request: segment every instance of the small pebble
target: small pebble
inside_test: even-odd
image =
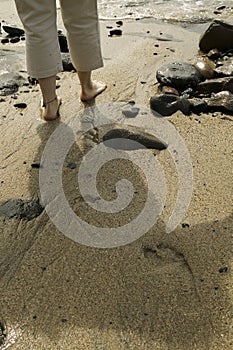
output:
[[[41,167],[40,163],[39,162],[35,162],[31,164],[32,169],[33,168],[36,168],[37,169]]]
[[[114,30],[110,30],[110,34],[109,35],[110,37],[115,36],[121,36],[122,34],[122,30],[118,29],[112,29]]]
[[[7,38],[3,38],[1,41],[2,45],[3,44],[9,43],[9,39]]]
[[[182,223],[182,227],[185,228],[189,228],[191,226],[187,223]]]
[[[123,21],[119,20],[121,21],[117,21],[116,24],[120,26],[124,25],[123,24]]]
[[[17,103],[13,105],[15,106],[14,107],[18,108],[22,108],[23,109],[27,107],[27,104],[25,103]]]
[[[219,270],[220,273],[225,273],[229,270],[228,269],[225,265],[223,268],[222,266]]]
[[[10,41],[12,43],[16,43],[20,41],[20,38],[18,37],[13,37],[15,38],[11,38]]]
[[[66,166],[71,169],[74,169],[78,166],[74,163],[70,163]]]

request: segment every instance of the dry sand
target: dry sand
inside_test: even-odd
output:
[[[45,212],[32,221],[0,218],[1,243],[0,248],[0,320],[6,324],[8,337],[2,349],[33,350],[65,349],[70,350],[118,350],[122,349],[147,350],[233,350],[232,315],[232,280],[230,276],[232,261],[232,118],[219,113],[216,117],[205,115],[188,117],[179,112],[168,119],[184,139],[191,155],[194,173],[193,195],[190,206],[182,222],[171,234],[166,234],[164,228],[172,210],[177,192],[177,176],[174,165],[168,152],[159,152],[157,156],[165,171],[168,190],[167,206],[160,219],[149,232],[140,239],[126,246],[112,249],[100,249],[83,246],[68,239],[55,228]],[[93,74],[108,83],[108,90],[96,99],[97,106],[108,102],[133,100],[148,108],[150,96],[156,91],[155,80],[155,71],[162,63],[177,60],[193,61],[197,55],[199,33],[179,26],[138,21],[124,23],[122,37],[109,38],[107,26],[115,22],[101,22],[102,41],[105,67]],[[1,168],[1,203],[12,198],[30,199],[38,196],[38,169],[31,169],[31,162],[39,161],[47,139],[60,122],[46,123],[40,120],[38,110],[40,94],[36,86],[29,94],[21,87],[17,102],[25,102],[29,106],[23,111],[14,108],[15,101],[10,97],[0,104]],[[61,73],[58,92],[64,101],[61,108],[61,121],[64,122],[84,108],[78,99],[80,90],[75,73]],[[142,173],[131,172],[117,163],[105,171],[104,181],[98,181],[103,194],[114,182],[114,175],[125,171],[141,193],[131,212],[124,213],[123,218],[117,217],[114,223],[119,226],[140,206],[140,199],[145,195],[146,187]],[[66,168],[63,180],[67,195],[72,202],[75,184],[72,180],[72,170]],[[68,158],[75,161],[82,152],[73,147]],[[80,203],[84,215],[92,221],[92,211],[86,213],[83,203]],[[161,32],[173,41],[158,41]],[[105,218],[100,214],[94,217],[99,224]],[[219,273],[220,267],[227,267],[227,272]],[[182,223],[188,223],[189,227],[182,227]]]

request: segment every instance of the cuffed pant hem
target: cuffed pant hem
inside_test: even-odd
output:
[[[28,73],[30,77],[38,79],[43,78],[45,78],[53,76],[62,71],[63,71],[63,66],[61,65],[58,66],[53,68],[53,69],[41,71],[35,71],[28,69]]]
[[[104,66],[103,61],[102,61],[94,65],[89,66],[91,65],[85,67],[83,66],[78,67],[78,71],[81,71],[82,72],[95,70],[103,67]]]

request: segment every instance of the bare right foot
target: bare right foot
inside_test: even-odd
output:
[[[92,100],[97,96],[103,92],[107,87],[107,85],[105,83],[94,80],[92,81],[91,82],[91,86],[89,87],[82,88],[82,92],[80,97],[82,102],[88,102]]]

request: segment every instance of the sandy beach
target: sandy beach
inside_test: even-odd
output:
[[[44,211],[33,220],[0,217],[0,322],[6,330],[7,337],[0,349],[26,350],[53,350],[57,349],[78,350],[233,350],[232,320],[233,290],[231,271],[232,263],[232,116],[221,113],[184,116],[180,111],[167,119],[184,139],[192,160],[194,176],[192,199],[186,215],[176,229],[167,235],[165,226],[173,208],[178,188],[176,169],[168,151],[156,152],[156,156],[165,171],[167,186],[167,198],[166,207],[158,221],[147,233],[133,243],[113,249],[99,249],[82,245],[72,241],[58,231]],[[98,107],[106,103],[135,101],[149,109],[149,99],[157,92],[155,70],[165,63],[175,61],[194,62],[198,54],[198,43],[201,32],[207,25],[185,26],[159,23],[154,20],[123,21],[123,36],[110,38],[108,26],[117,27],[114,21],[101,21],[101,37],[105,67],[93,73],[95,77],[108,83],[108,89],[95,100]],[[40,197],[38,178],[39,170],[30,164],[39,162],[48,138],[60,123],[65,123],[72,115],[79,117],[84,105],[79,101],[80,87],[75,73],[59,73],[58,93],[63,99],[60,120],[50,123],[41,120],[39,114],[40,94],[38,84],[32,87],[22,86],[17,94],[17,101],[8,95],[0,104],[1,168],[0,188],[1,203],[14,199],[30,200]],[[138,171],[132,171],[121,163],[113,163],[100,177],[98,185],[102,194],[111,200],[113,195],[109,194],[122,171],[135,186],[139,194],[133,207],[112,219],[115,226],[121,226],[141,208],[147,188],[142,174]],[[78,171],[64,166],[63,183],[67,197],[74,208],[89,222],[110,225],[105,216],[88,209],[75,192],[74,174]],[[78,162],[85,152],[85,148],[72,147],[66,162]],[[11,7],[5,14],[5,21],[20,25]],[[13,107],[16,102],[26,103],[28,108],[20,109]],[[58,25],[62,28],[60,17]]]

